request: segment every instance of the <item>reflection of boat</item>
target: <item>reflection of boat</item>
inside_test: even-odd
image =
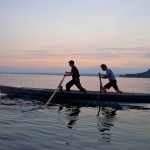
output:
[[[142,103],[147,102],[145,103],[150,103],[150,94],[140,93],[126,93],[122,94],[114,93],[107,93],[107,94],[94,91],[89,91],[85,93],[77,91],[67,92],[66,91],[62,92],[58,91],[56,95],[55,96],[56,99],[76,100],[93,101],[105,101],[122,102],[129,102]],[[6,86],[0,85],[0,89],[1,93],[7,94],[10,95],[14,94],[17,95],[27,95],[44,97],[48,98],[49,97],[53,94],[54,90],[55,89],[48,89],[34,88],[20,87],[16,87]]]

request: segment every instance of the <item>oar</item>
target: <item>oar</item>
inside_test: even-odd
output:
[[[54,92],[53,93],[49,99],[46,103],[44,107],[46,108],[49,103],[55,95],[59,89],[59,88],[62,84],[64,80],[65,76],[66,75],[64,75],[61,81]]]
[[[99,74],[100,84],[100,92],[103,92],[103,87],[101,78],[101,74],[99,72],[98,76]]]

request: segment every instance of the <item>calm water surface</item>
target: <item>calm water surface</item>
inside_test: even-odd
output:
[[[105,102],[91,104],[84,102],[75,102],[69,103],[62,101],[54,100],[47,109],[42,109],[43,103],[38,100],[41,98],[35,97],[9,97],[1,95],[0,104],[0,150],[38,150],[61,149],[68,150],[72,149],[93,150],[101,149],[124,150],[150,150],[150,104],[117,103]],[[56,88],[62,77],[63,76],[53,76],[31,75],[10,75],[0,74],[0,84],[15,86],[49,88]],[[131,92],[150,93],[150,79],[139,79],[117,78],[120,89],[126,92]],[[96,77],[81,77],[81,84],[88,90],[99,90],[99,79]],[[62,85],[65,87],[65,83],[71,79],[67,77]],[[102,83],[107,83],[107,80]],[[74,86],[73,89],[77,89]]]

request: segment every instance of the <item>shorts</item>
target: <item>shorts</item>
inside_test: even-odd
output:
[[[106,89],[110,89],[112,87],[117,91],[119,89],[117,85],[117,81],[116,80],[112,80],[104,86]]]

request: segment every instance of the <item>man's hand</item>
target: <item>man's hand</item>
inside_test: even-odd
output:
[[[104,74],[98,73],[99,77],[103,78],[104,79],[108,78],[107,75],[108,74]]]
[[[66,72],[65,75],[66,76],[70,76],[72,74],[70,72]]]

